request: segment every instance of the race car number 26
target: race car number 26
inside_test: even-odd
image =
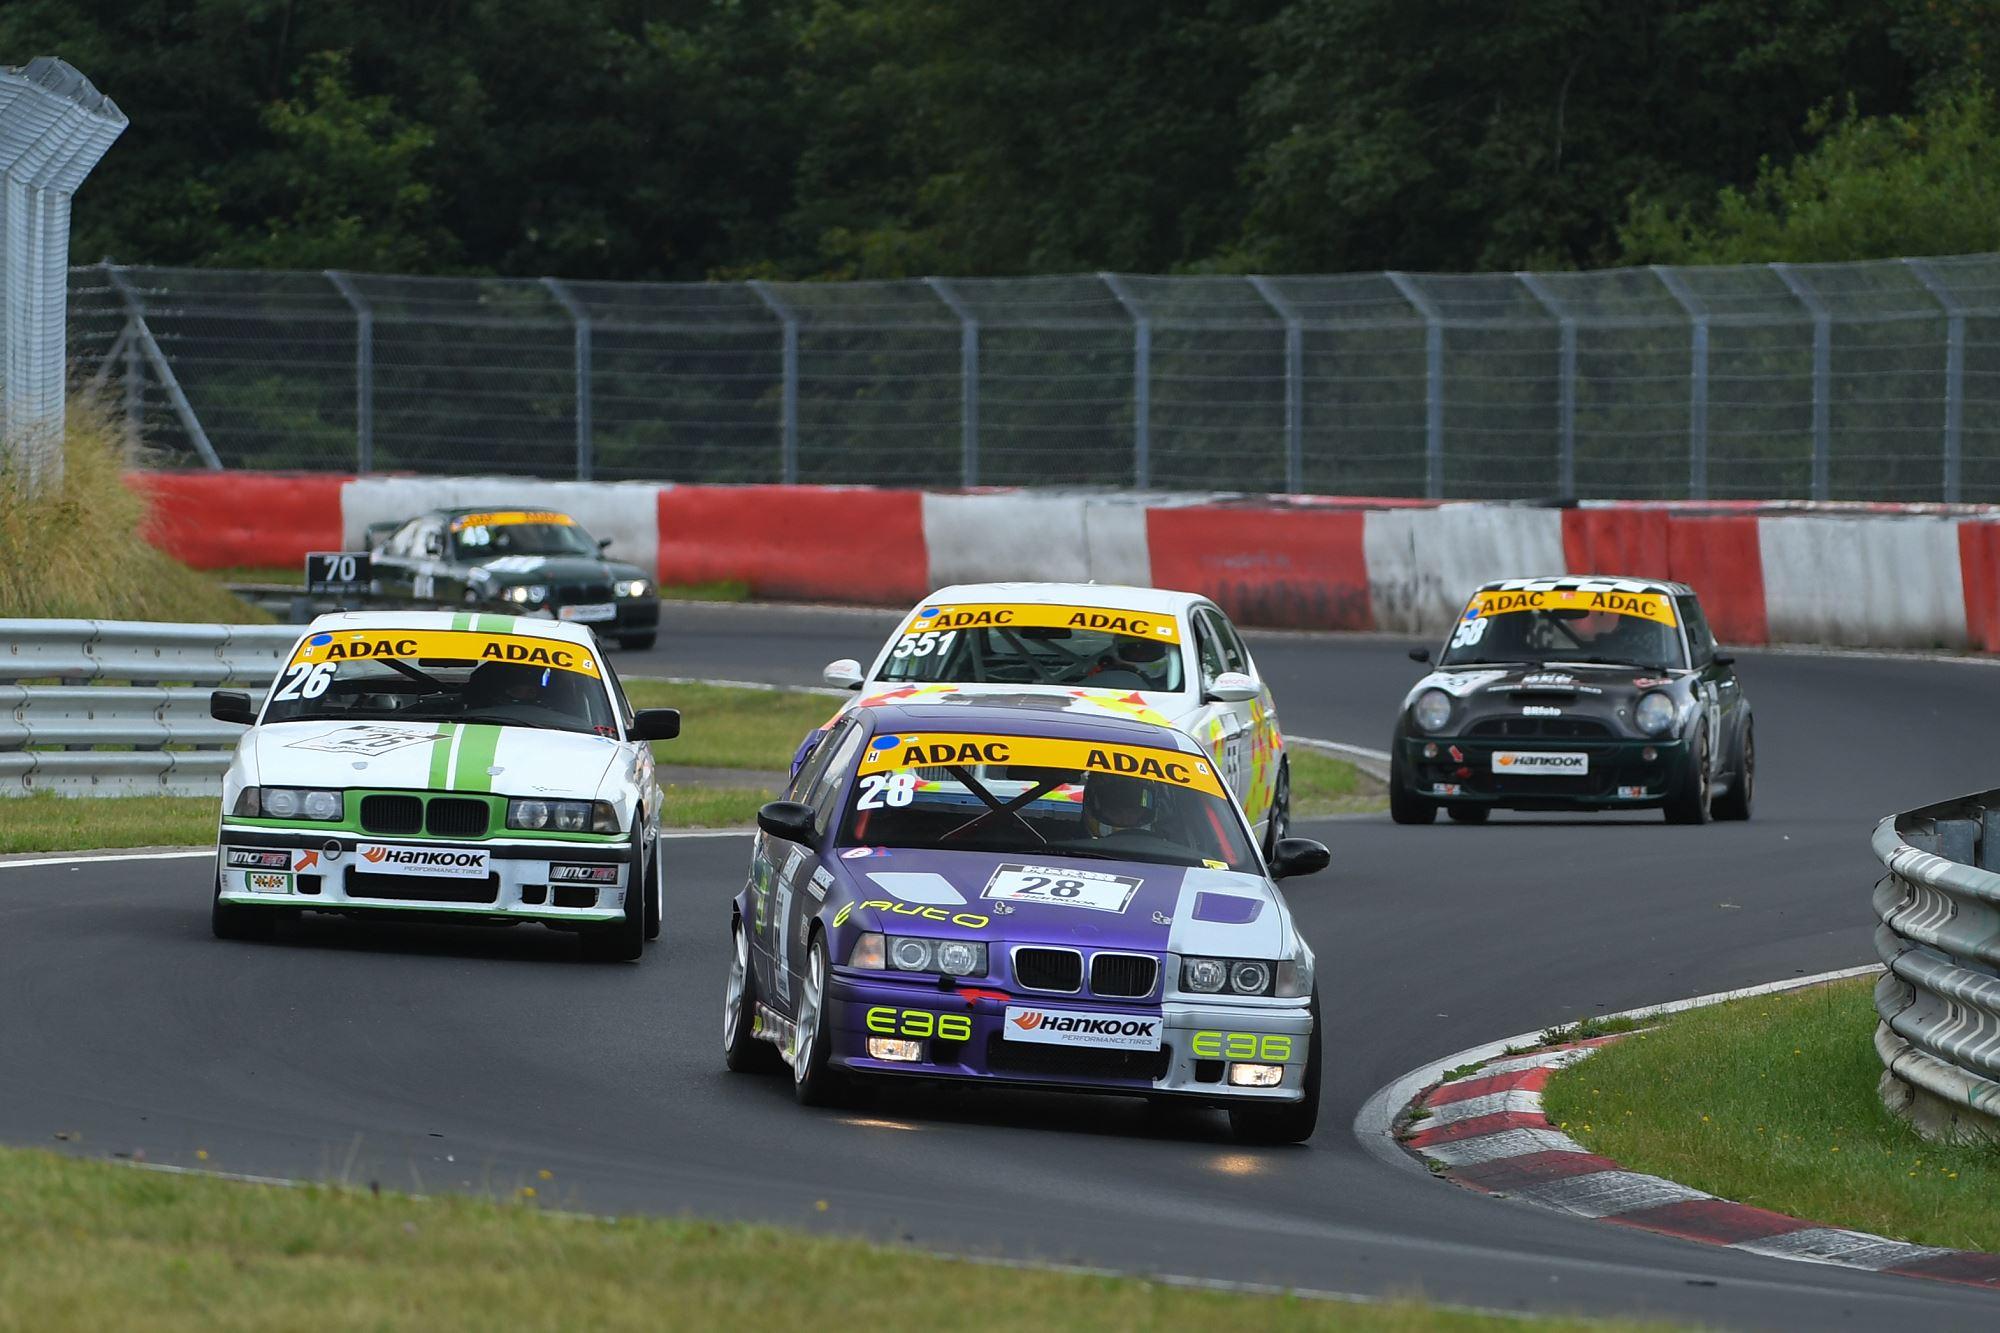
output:
[[[982,892],[982,898],[1123,913],[1143,881],[1139,878],[1087,871],[1011,863],[999,866]]]

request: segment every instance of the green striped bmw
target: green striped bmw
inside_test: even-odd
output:
[[[649,743],[678,735],[680,715],[672,709],[633,710],[589,627],[536,618],[412,611],[329,614],[308,625],[260,707],[245,692],[217,691],[210,701],[215,718],[249,725],[224,780],[211,924],[221,939],[269,939],[283,920],[307,911],[357,915],[391,913],[464,923],[532,921],[578,934],[585,958],[634,961],[660,932],[664,902],[659,786]]]

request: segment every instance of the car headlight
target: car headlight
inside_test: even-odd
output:
[[[1677,710],[1674,702],[1667,694],[1652,692],[1641,697],[1635,710],[1634,719],[1639,730],[1648,735],[1657,735],[1666,730],[1674,721]]]
[[[1449,720],[1452,707],[1451,697],[1442,690],[1433,688],[1425,691],[1418,697],[1412,711],[1413,719],[1421,730],[1434,733],[1443,729]]]
[[[1209,994],[1227,992],[1240,995],[1267,995],[1271,993],[1273,978],[1273,963],[1261,960],[1236,960],[1196,957],[1185,957],[1182,964],[1182,991]]]
[[[886,940],[887,958],[891,969],[912,972],[933,972],[956,977],[984,977],[987,972],[987,952],[985,943],[912,937],[888,936]]]
[[[234,814],[279,819],[302,819],[318,821],[338,821],[344,816],[344,795],[338,790],[265,787],[245,787],[238,797]]]
[[[548,590],[545,585],[514,585],[499,590],[499,597],[504,600],[522,604],[539,603],[546,598]]]
[[[542,831],[615,833],[620,831],[616,810],[610,802],[527,799],[518,798],[509,800],[506,823],[509,828]]]
[[[651,580],[643,579],[616,581],[613,585],[614,595],[619,598],[640,598],[649,595],[652,591]]]

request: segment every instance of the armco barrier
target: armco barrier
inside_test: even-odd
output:
[[[294,564],[306,549],[355,548],[367,524],[445,503],[549,505],[570,510],[621,557],[652,567],[665,584],[745,583],[753,596],[899,606],[953,582],[1037,579],[1145,583],[1207,593],[1248,624],[1392,631],[1429,639],[1441,633],[1473,587],[1486,579],[1587,572],[1672,578],[1697,588],[1717,636],[1728,643],[2000,650],[2000,510],[1960,506],[1585,503],[1576,507],[1351,499],[986,490],[946,492],[854,487],[546,483],[524,478],[301,477],[208,473],[134,482],[175,513],[155,515],[155,538],[196,566]]]
[[[1874,1041],[1885,1068],[1880,1087],[1885,1105],[1933,1138],[2000,1140],[2000,872],[2000,790],[1935,805],[1883,820],[1874,832],[1872,847],[1889,872],[1875,887],[1876,949],[1888,968],[1877,984],[1874,1000],[1880,1020]]]
[[[0,682],[0,717],[0,797],[47,790],[68,794],[215,794],[242,728],[208,717],[209,689],[216,686],[266,687],[298,634],[291,628],[76,620],[0,620]]]

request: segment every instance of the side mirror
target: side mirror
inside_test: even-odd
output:
[[[681,713],[675,708],[652,708],[638,711],[628,733],[628,739],[648,741],[662,741],[676,739],[681,733]]]
[[[1723,652],[1717,652],[1712,659],[1715,665],[1722,667],[1729,667],[1734,665],[1737,659],[1734,654]]]
[[[759,829],[773,837],[811,847],[816,846],[818,836],[811,807],[803,803],[779,800],[765,804],[758,810],[757,821]]]
[[[1232,703],[1248,702],[1256,699],[1261,692],[1261,686],[1253,677],[1241,672],[1225,671],[1210,681],[1204,692],[1205,701]]]
[[[1431,659],[1431,650],[1427,647],[1420,646],[1410,648],[1407,655],[1413,661],[1421,663],[1429,663]]]
[[[823,671],[823,680],[829,685],[853,691],[861,690],[864,682],[860,663],[854,659],[838,659],[826,665]]]
[[[1270,878],[1274,880],[1313,874],[1325,869],[1330,863],[1330,851],[1325,845],[1315,840],[1300,838],[1285,838],[1278,842],[1268,867]]]
[[[614,539],[608,538],[603,538],[596,541],[597,550],[601,553],[608,549]]]
[[[435,533],[426,535],[422,543],[422,553],[427,556],[436,557],[441,555],[443,550],[442,538]]]
[[[252,726],[256,720],[256,710],[248,693],[239,691],[215,690],[210,695],[210,714],[215,720]]]

